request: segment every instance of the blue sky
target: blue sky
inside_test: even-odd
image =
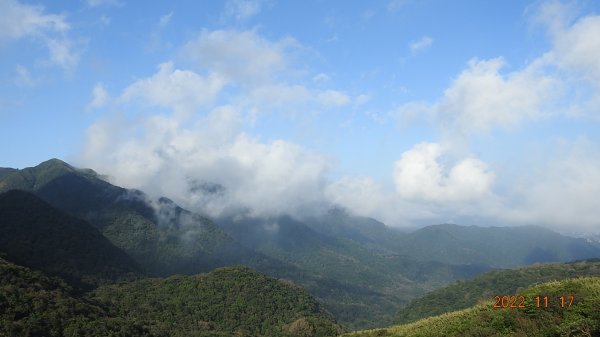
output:
[[[596,1],[303,1],[252,0],[156,2],[116,0],[60,1],[44,2],[0,0],[0,140],[3,145],[1,166],[26,168],[54,156],[106,174],[117,184],[171,197],[188,207],[214,215],[243,210],[256,215],[308,214],[336,205],[399,227],[444,222],[487,225],[538,224],[566,232],[600,232],[600,211],[595,202],[600,189],[600,18]],[[223,185],[222,193],[212,195],[197,186]]]

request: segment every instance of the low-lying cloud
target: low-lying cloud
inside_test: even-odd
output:
[[[451,221],[476,224],[539,224],[562,230],[594,232],[600,229],[600,209],[593,204],[600,190],[600,157],[596,144],[585,139],[565,141],[560,152],[549,153],[546,159],[532,165],[521,157],[508,164],[518,166],[519,176],[510,178],[497,163],[487,163],[467,147],[471,137],[524,124],[577,114],[582,118],[597,118],[593,96],[599,94],[596,81],[600,76],[600,64],[584,56],[596,47],[595,37],[600,35],[599,17],[589,16],[568,24],[546,25],[553,48],[522,68],[507,72],[505,59],[471,60],[436,102],[411,102],[398,109],[403,116],[425,114],[440,130],[440,141],[424,140],[407,149],[392,163],[378,163],[388,165],[392,184],[388,186],[366,176],[344,176],[332,179],[335,159],[287,140],[262,138],[249,132],[247,127],[264,114],[274,113],[285,114],[288,107],[320,113],[352,106],[352,102],[364,101],[361,94],[355,97],[340,88],[324,88],[328,81],[311,81],[323,74],[308,74],[307,81],[296,81],[285,75],[291,72],[292,62],[287,49],[300,46],[296,40],[269,41],[254,31],[203,31],[184,46],[181,51],[192,64],[181,70],[172,60],[158,65],[158,71],[125,87],[113,103],[129,112],[109,114],[90,127],[79,163],[110,175],[116,184],[142,189],[155,196],[165,195],[187,208],[214,216],[237,213],[268,217],[286,214],[294,216],[313,215],[334,206],[341,206],[358,215],[373,217],[395,226]],[[561,41],[566,35],[579,47],[566,52]],[[569,100],[579,91],[589,93],[576,102]]]

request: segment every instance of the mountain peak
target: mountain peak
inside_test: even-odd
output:
[[[59,168],[66,169],[72,172],[75,168],[67,163],[61,160],[56,158],[52,158],[37,165],[36,168],[41,169]]]

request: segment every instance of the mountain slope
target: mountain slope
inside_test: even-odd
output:
[[[9,259],[19,264],[56,276],[60,276],[73,285],[86,288],[102,283],[139,276],[141,270],[134,261],[126,254],[116,247],[95,228],[86,222],[68,215],[52,207],[34,195],[20,190],[13,190],[0,195],[0,251],[6,253]]]
[[[155,336],[241,336],[334,337],[343,331],[322,309],[317,302],[300,287],[272,279],[244,267],[231,267],[220,269],[204,275],[190,276],[175,276],[165,279],[144,279],[132,282],[98,287],[93,293],[83,297],[73,294],[72,289],[58,278],[50,278],[41,273],[14,264],[0,258],[0,336],[46,336],[51,337],[74,336],[120,337]]]
[[[422,261],[434,260],[451,264],[467,263],[488,265],[495,268],[511,268],[535,263],[554,262],[563,262],[581,259],[600,257],[600,245],[595,245],[587,240],[567,237],[541,227],[534,226],[512,227],[482,227],[445,224],[425,227],[402,237],[395,249],[397,253],[409,256]]]
[[[492,298],[497,294],[514,294],[516,291],[539,283],[583,276],[600,276],[600,260],[595,259],[568,263],[543,264],[511,270],[492,271],[475,277],[469,280],[461,281],[443,288],[437,289],[420,298],[412,301],[407,305],[399,310],[396,319],[398,323],[405,323],[440,314],[470,307],[482,300]]]
[[[343,336],[368,337],[374,336],[407,337],[418,336],[422,337],[447,336],[478,336],[482,337],[507,335],[518,336],[600,336],[600,277],[589,277],[545,283],[516,293],[524,297],[523,309],[502,308],[498,309],[493,308],[495,301],[487,301],[471,308],[453,312],[421,320],[413,323],[368,331],[361,331],[348,334]],[[548,296],[548,308],[544,307],[544,296]],[[569,308],[570,299],[566,296],[573,296],[574,300]],[[539,295],[541,299],[539,308],[536,299]],[[515,295],[513,294],[498,294],[502,295]]]
[[[394,317],[390,313],[396,311],[401,304],[434,288],[455,280],[470,277],[487,269],[476,266],[455,266],[437,262],[418,262],[412,259],[396,255],[390,255],[386,249],[375,249],[359,242],[363,240],[372,240],[367,237],[369,232],[366,226],[360,229],[365,233],[355,237],[358,241],[352,240],[346,235],[340,235],[341,238],[327,235],[327,217],[321,223],[309,225],[305,222],[285,216],[268,219],[247,217],[243,219],[221,219],[217,221],[232,236],[243,244],[261,253],[282,261],[306,272],[311,279],[297,279],[331,311],[338,320],[350,328],[389,325]],[[352,233],[352,228],[339,223],[331,227],[334,233]]]
[[[137,336],[152,336],[141,323],[114,316],[109,314],[106,307],[74,295],[71,288],[60,279],[48,277],[42,273],[14,264],[0,258],[0,336],[45,336],[50,337],[73,336],[112,336],[116,337]]]
[[[239,263],[254,265],[274,263],[240,245],[207,218],[184,210],[168,199],[149,200],[141,191],[127,190],[108,183],[92,170],[75,168],[57,159],[52,159],[37,166],[20,170],[13,170],[0,179],[0,192],[12,189],[18,189],[32,192],[56,208],[86,220],[99,229],[108,239],[135,259],[146,270],[157,275],[169,275],[175,273],[183,273],[192,274],[210,270],[217,267]]]
[[[300,287],[272,279],[244,267],[225,267],[204,275],[190,276],[174,276],[164,279],[147,279],[129,283],[100,287],[93,294],[93,300],[115,306],[119,316],[149,320],[150,331],[158,335],[188,336],[195,331],[204,331],[205,335],[234,336],[305,336],[334,336],[342,331],[310,295]]]

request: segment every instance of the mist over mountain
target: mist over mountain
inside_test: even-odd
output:
[[[396,311],[409,301],[427,292],[455,281],[469,278],[494,268],[519,266],[539,262],[565,261],[574,259],[600,256],[600,246],[588,240],[567,237],[540,227],[484,227],[449,225],[428,226],[410,233],[389,227],[375,219],[353,215],[351,211],[335,207],[316,215],[310,212],[304,215],[257,216],[247,210],[230,209],[227,216],[212,218],[185,209],[169,198],[149,195],[142,191],[114,186],[93,170],[77,168],[53,158],[35,167],[20,169],[3,169],[0,181],[0,191],[19,189],[30,192],[61,211],[88,221],[114,245],[129,255],[147,273],[166,276],[181,273],[189,275],[235,264],[246,265],[274,277],[289,280],[306,288],[343,325],[350,328],[373,327],[392,323]],[[211,194],[223,193],[219,185],[203,184],[195,187]],[[510,249],[505,244],[512,240],[518,247]]]

